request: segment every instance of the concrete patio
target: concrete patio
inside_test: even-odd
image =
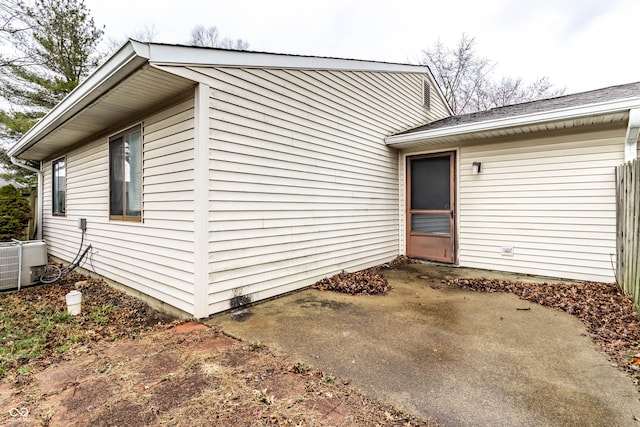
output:
[[[211,318],[209,324],[220,326],[226,333],[249,342],[259,341],[317,368],[347,380],[366,393],[422,416],[434,417],[449,426],[630,426],[639,425],[640,409],[639,395],[630,378],[616,370],[592,342],[580,321],[570,315],[521,300],[514,295],[501,293],[487,294],[461,290],[441,284],[443,276],[480,277],[499,277],[516,280],[537,280],[530,277],[428,264],[417,264],[386,270],[385,273],[394,289],[388,296],[352,296],[309,289],[253,306],[241,317],[227,313]]]

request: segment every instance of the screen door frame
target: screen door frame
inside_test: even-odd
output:
[[[456,151],[449,151],[435,153],[416,155],[406,157],[406,228],[407,256],[435,261],[455,264],[457,260],[456,239],[457,232],[456,209]],[[432,187],[442,186],[447,184],[443,180],[448,180],[448,201],[443,196],[444,192],[432,193]],[[423,168],[429,165],[431,159],[434,166],[432,172]],[[431,193],[435,199],[433,204],[427,199]],[[412,198],[414,194],[419,200],[414,204]],[[449,168],[442,166],[447,159]],[[418,178],[422,177],[422,183]]]

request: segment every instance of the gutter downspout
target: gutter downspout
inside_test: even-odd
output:
[[[638,137],[640,133],[640,109],[636,108],[629,110],[629,117],[626,136],[625,139],[625,162],[631,161],[637,158],[638,152],[637,145]]]
[[[11,163],[17,166],[37,174],[38,180],[37,188],[38,196],[38,201],[35,226],[36,228],[36,240],[42,240],[42,226],[43,204],[43,172],[40,170],[27,165],[20,162],[16,157],[10,156]]]

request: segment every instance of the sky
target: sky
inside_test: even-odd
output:
[[[84,0],[98,26],[104,26],[106,39],[121,40],[146,28],[155,28],[156,35],[153,41],[161,43],[184,44],[189,40],[191,30],[195,25],[216,26],[223,37],[248,41],[250,50],[281,53],[352,58],[407,63],[416,63],[422,50],[432,47],[437,40],[448,46],[454,46],[464,33],[475,38],[477,54],[496,62],[496,76],[521,77],[526,83],[546,75],[557,87],[565,87],[567,94],[640,80],[640,53],[637,47],[637,31],[640,8],[640,0],[371,0],[179,0]]]

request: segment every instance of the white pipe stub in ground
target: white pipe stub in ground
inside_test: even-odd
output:
[[[76,315],[80,314],[81,310],[82,294],[80,291],[74,290],[69,292],[66,296],[67,310],[70,315]]]

